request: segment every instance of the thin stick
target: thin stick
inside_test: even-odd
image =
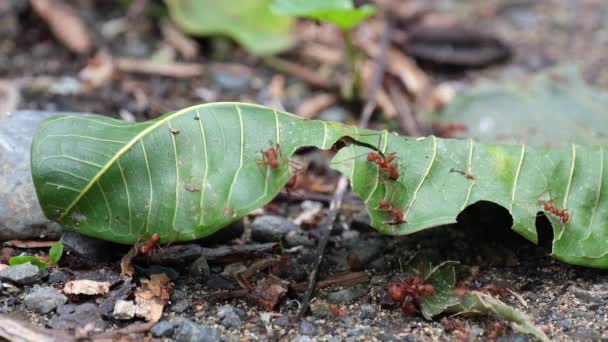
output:
[[[377,103],[377,93],[382,83],[384,76],[388,48],[390,41],[390,35],[392,28],[392,23],[388,17],[385,21],[384,30],[381,38],[380,53],[376,59],[375,67],[372,76],[368,99],[362,112],[360,124],[361,127],[367,127]]]
[[[390,81],[388,85],[388,92],[392,102],[396,106],[398,114],[398,122],[401,129],[403,131],[408,135],[417,137],[422,136],[420,129],[408,103],[407,99],[399,89],[398,85],[394,82]]]
[[[301,65],[284,60],[276,57],[267,56],[263,59],[266,64],[279,71],[293,75],[314,86],[327,90],[334,90],[338,87],[337,83],[331,82],[323,78],[314,71]]]

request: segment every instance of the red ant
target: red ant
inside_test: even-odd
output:
[[[410,316],[415,314],[417,312],[420,305],[420,296],[432,296],[435,292],[434,287],[430,284],[425,284],[424,282],[422,269],[418,275],[387,284],[388,293],[395,302],[400,303],[401,309],[403,313]]]
[[[137,251],[141,254],[146,254],[150,252],[154,247],[158,245],[160,238],[159,234],[155,233],[154,233],[149,240],[141,244],[137,247]]]
[[[280,149],[280,145],[278,143],[266,150],[262,150],[260,151],[262,155],[262,160],[258,161],[258,165],[267,165],[273,169],[278,169],[279,165],[278,158],[281,157],[282,159],[282,154]]]
[[[389,179],[393,180],[397,180],[399,177],[399,173],[397,165],[392,162],[397,158],[396,152],[391,152],[388,156],[384,156],[378,152],[370,152],[367,156],[367,160],[376,164],[377,164],[380,169],[387,175]]]
[[[394,225],[398,225],[403,223],[407,223],[404,217],[403,209],[394,207],[392,205],[388,200],[383,199],[378,202],[378,207],[388,214],[392,219],[392,221],[384,222],[385,224]]]
[[[570,215],[567,211],[569,210],[567,209],[560,209],[554,206],[553,201],[553,199],[551,199],[551,193],[549,190],[549,200],[539,200],[539,204],[543,205],[543,207],[544,211],[549,212],[560,218],[562,223],[567,223],[570,219]]]
[[[458,173],[462,175],[467,179],[471,180],[475,180],[476,178],[474,175],[468,172],[463,171],[453,168],[452,168],[448,171]]]

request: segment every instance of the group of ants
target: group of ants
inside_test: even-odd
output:
[[[424,283],[424,273],[421,268],[416,276],[398,280],[387,285],[388,292],[393,301],[399,305],[403,313],[410,316],[418,312],[422,297],[434,295],[435,291],[433,285]],[[400,174],[397,162],[397,152],[392,152],[387,155],[382,154],[379,149],[375,151],[366,154],[367,161],[375,164],[388,181],[395,181],[399,178]],[[281,164],[280,159],[284,160],[278,143],[265,150],[260,150],[262,157],[258,162],[258,167],[266,166],[274,170],[278,170]],[[399,225],[407,222],[404,217],[404,210],[394,206],[389,200],[383,199],[378,202],[378,208],[390,216],[391,220],[383,223],[391,225]],[[559,209],[553,203],[553,199],[549,198],[548,200],[539,200],[539,204],[543,205],[543,210],[559,217],[562,223],[569,223],[570,217],[567,209]],[[147,254],[157,245],[160,239],[158,234],[154,234],[149,241],[135,247],[139,254]],[[454,169],[449,171],[459,173],[469,180],[476,180],[475,176],[470,173]],[[291,178],[286,187],[291,188],[295,187],[297,174]]]

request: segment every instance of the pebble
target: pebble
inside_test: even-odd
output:
[[[191,305],[192,304],[190,300],[188,299],[181,299],[183,300],[179,300],[170,307],[170,309],[172,312],[181,313],[185,312]]]
[[[327,294],[327,300],[332,303],[337,304],[349,304],[362,297],[368,292],[366,288],[362,286],[356,286],[348,288]]]
[[[96,304],[90,303],[79,304],[81,305],[67,304],[58,306],[56,310],[59,316],[54,318],[47,323],[48,326],[53,329],[74,329],[83,327],[89,323],[94,328],[102,330],[108,327],[108,323],[102,319],[100,310]]]
[[[0,280],[6,281],[10,281],[17,284],[21,285],[25,285],[34,283],[38,281],[42,276],[42,272],[35,266],[28,262],[26,263],[8,267],[0,271]]]
[[[61,232],[61,226],[57,223],[49,221],[43,213],[39,205],[31,177],[30,160],[30,148],[35,129],[46,118],[56,113],[24,110],[7,113],[0,113],[0,240],[23,239],[28,239],[44,237],[48,239],[57,239]]]
[[[49,274],[48,281],[51,284],[65,283],[66,282],[70,279],[68,275],[65,272],[61,271],[55,271]]]
[[[331,310],[327,301],[320,299],[319,299],[311,303],[310,304],[310,309],[312,313],[314,316],[323,318],[326,317],[330,317],[334,316]]]
[[[310,338],[312,337],[300,335],[296,335],[292,341],[293,342],[311,342],[314,341]]]
[[[240,328],[243,324],[241,317],[244,317],[245,313],[243,310],[237,309],[230,305],[224,305],[218,310],[217,314],[220,319],[220,324],[226,328]]]
[[[289,220],[280,216],[265,215],[255,218],[251,225],[252,233],[252,239],[261,242],[268,242],[279,241],[289,232],[298,230],[298,227]]]
[[[198,282],[202,284],[205,284],[209,278],[210,274],[210,268],[205,257],[201,256],[194,261],[191,265],[189,270],[189,274]]]
[[[290,322],[289,317],[288,317],[284,315],[273,320],[272,323],[277,326],[284,328],[286,328],[290,326]]]
[[[83,235],[73,231],[65,231],[61,237],[66,252],[75,257],[84,264],[90,266],[95,266],[102,262],[108,261],[115,253],[109,252],[110,251],[119,251],[123,248],[117,248],[117,244]]]
[[[150,330],[151,334],[155,337],[171,337],[174,333],[176,328],[174,323],[169,321],[163,320],[165,321],[160,321],[153,326]]]
[[[65,304],[67,301],[67,297],[58,290],[54,288],[50,287],[40,287],[35,289],[27,295],[26,295],[24,299],[24,303],[28,309],[32,310],[38,313],[45,314],[50,312],[56,308],[57,306]]]
[[[314,336],[317,332],[317,328],[315,327],[313,323],[307,320],[303,320],[300,324],[299,329],[298,331],[300,335],[310,336]]]
[[[360,313],[359,315],[360,319],[364,320],[368,319],[372,319],[374,318],[376,313],[375,309],[372,305],[368,304],[364,304],[360,306]]]
[[[301,246],[311,247],[315,246],[315,241],[309,237],[307,233],[295,231],[290,231],[284,236],[285,244],[290,247]]]
[[[576,329],[572,335],[573,339],[579,341],[600,341],[601,337],[600,333],[595,330],[590,328],[580,327]]]
[[[587,290],[580,288],[576,286],[570,286],[569,291],[576,297],[580,300],[586,303],[592,303],[603,302],[608,296],[608,291],[596,290]]]
[[[178,326],[175,331],[174,337],[176,342],[216,342],[220,341],[220,335],[217,329],[210,326],[197,324],[188,319],[184,319]]]

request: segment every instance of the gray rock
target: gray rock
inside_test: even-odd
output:
[[[497,342],[526,342],[533,341],[531,338],[525,335],[516,333],[512,333],[514,334],[506,334],[508,335],[498,337]]]
[[[293,339],[292,342],[311,342],[313,341],[311,337],[307,336],[300,335],[296,335]]]
[[[564,332],[568,332],[571,328],[572,327],[570,322],[567,320],[563,319],[556,322],[557,325],[562,327],[562,329]]]
[[[307,233],[295,231],[289,231],[285,236],[284,241],[285,239],[285,244],[290,247],[299,246],[304,246],[311,247],[315,245],[315,241],[309,237]]]
[[[155,337],[171,337],[174,333],[176,328],[174,323],[169,321],[160,321],[154,325],[150,330],[151,334]]]
[[[190,300],[188,299],[181,299],[183,300],[179,300],[170,307],[170,309],[172,312],[181,313],[185,312],[191,305],[192,304]]]
[[[594,329],[590,328],[580,327],[576,329],[572,335],[573,339],[579,341],[600,341],[601,337],[600,333]]]
[[[176,329],[174,337],[176,342],[220,342],[220,335],[217,329],[210,326],[196,324],[188,319],[184,319],[179,325]]]
[[[68,281],[69,280],[69,276],[65,272],[59,271],[55,271],[49,274],[48,281],[51,284],[64,283]]]
[[[10,281],[17,284],[24,285],[35,283],[37,281],[41,278],[42,274],[36,265],[35,266],[28,262],[28,263],[11,266],[0,271],[0,280],[6,281]]]
[[[27,295],[26,295],[24,299],[24,303],[28,309],[32,310],[39,313],[44,314],[48,313],[55,309],[57,306],[65,304],[67,301],[67,297],[58,290],[54,288],[50,287],[43,287],[35,289]]]
[[[603,302],[608,296],[608,291],[595,289],[591,290],[587,290],[580,288],[576,286],[570,286],[569,291],[576,297],[580,300],[586,303],[592,303]]]
[[[189,271],[190,275],[194,277],[198,282],[202,284],[206,283],[209,278],[210,274],[210,269],[206,259],[203,255],[194,261],[191,265]]]
[[[280,241],[288,232],[298,230],[298,227],[286,218],[279,216],[266,215],[257,217],[252,223],[251,227],[252,231],[252,238],[257,241],[262,242]]]
[[[219,84],[219,86],[226,90],[238,90],[243,88],[248,85],[252,75],[250,70],[242,66],[238,65],[224,64],[226,65],[216,65],[212,70],[212,79]]]
[[[362,286],[355,286],[327,294],[327,298],[329,302],[337,304],[349,304],[362,297],[367,293],[367,289]]]
[[[42,120],[56,113],[40,111],[17,111],[10,113],[0,113],[0,240],[41,238],[55,239],[59,237],[61,230],[61,225],[48,220],[43,213],[39,205],[31,177],[30,160],[30,147],[35,130]]]
[[[78,305],[73,304],[61,305],[57,307],[57,312],[59,316],[54,318],[47,323],[48,326],[53,329],[73,329],[80,328],[90,323],[94,328],[103,330],[108,327],[108,323],[102,319],[101,313],[99,307],[92,303],[85,303]]]
[[[364,320],[368,319],[372,319],[374,318],[376,313],[375,309],[372,305],[368,304],[364,304],[360,306],[360,316],[359,314],[360,319]]]
[[[331,317],[334,315],[333,314],[329,305],[326,300],[319,299],[309,304],[310,305],[310,309],[312,314],[317,317]]]
[[[240,316],[244,316],[244,311],[240,310],[241,315],[239,315],[233,306],[229,305],[224,305],[219,309],[217,314],[220,319],[220,324],[227,328],[237,328],[241,327],[243,323]]]
[[[317,334],[317,329],[312,322],[311,322],[307,320],[303,320],[300,324],[299,329],[298,331],[300,335],[311,336],[313,336]]]
[[[290,321],[288,316],[283,315],[273,320],[272,323],[277,326],[284,328],[286,328],[290,326]]]

